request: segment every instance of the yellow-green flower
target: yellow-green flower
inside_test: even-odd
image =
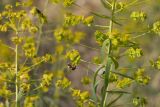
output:
[[[72,5],[73,3],[74,5],[75,0],[63,0],[63,5],[66,7],[68,7]]]
[[[84,17],[83,23],[88,26],[91,26],[92,22],[93,24],[94,18],[93,16],[89,16],[85,18]]]
[[[127,78],[123,78],[122,80],[118,80],[116,86],[118,88],[122,88],[129,87],[133,81],[131,80],[133,79]]]
[[[85,85],[86,85],[90,84],[91,80],[88,76],[84,76],[81,80],[81,83]]]
[[[68,26],[66,27],[70,26],[74,26],[77,25],[83,20],[83,16],[81,16],[75,15],[71,13],[67,13],[66,15],[65,13],[64,22],[64,26]]]
[[[67,52],[66,57],[67,58],[71,61],[71,64],[75,66],[79,64],[81,56],[80,58],[80,56],[79,52],[77,50],[73,49],[72,51]]]
[[[70,81],[65,77],[61,80],[57,80],[56,83],[56,87],[63,88],[63,89],[68,88],[69,88],[70,84],[71,86],[71,81]]]

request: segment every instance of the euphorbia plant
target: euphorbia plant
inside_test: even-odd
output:
[[[126,18],[136,23],[141,23],[143,28],[138,30],[142,30],[142,34],[136,36],[133,32],[137,32],[132,29],[128,32],[124,32],[125,27],[130,25],[123,25],[120,20],[123,12],[133,6],[145,1],[134,0],[125,2],[116,0],[100,0],[102,4],[105,8],[109,15],[98,13],[82,7],[73,0],[46,0],[45,7],[50,1],[58,6],[58,3],[63,5],[63,9],[68,10],[64,12],[63,22],[51,31],[54,37],[50,38],[54,40],[56,45],[53,53],[48,52],[41,54],[41,47],[42,36],[48,31],[44,31],[43,27],[49,24],[45,15],[46,6],[43,11],[32,5],[32,0],[25,2],[18,2],[14,5],[6,5],[0,15],[0,31],[5,33],[10,32],[11,34],[10,40],[11,46],[1,42],[1,46],[8,49],[6,53],[10,53],[11,57],[3,59],[0,63],[0,95],[2,99],[0,106],[9,107],[36,107],[45,106],[43,102],[47,101],[50,102],[47,106],[56,107],[60,105],[61,100],[61,96],[70,95],[73,99],[77,107],[111,107],[124,95],[129,95],[134,100],[129,100],[136,106],[144,107],[147,102],[143,96],[137,96],[134,92],[126,91],[136,84],[144,86],[149,83],[150,78],[145,71],[145,66],[137,67],[129,66],[131,67],[122,67],[121,60],[124,59],[128,63],[132,64],[140,59],[145,54],[136,40],[140,37],[153,32],[159,35],[160,29],[160,22],[156,21],[153,25],[148,27],[149,24],[143,23],[147,18],[147,14],[141,10],[130,12],[130,16]],[[82,52],[72,48],[74,46],[80,44],[81,40],[87,36],[84,32],[75,30],[79,24],[81,24],[95,30],[95,39],[99,49],[88,46],[84,47],[98,50],[98,55],[100,56],[93,57],[93,61],[87,61],[79,54]],[[85,63],[95,65],[96,69],[91,68],[92,74],[83,77],[81,81],[84,85],[90,85],[90,91],[77,89],[73,86],[71,81],[64,74],[73,73],[67,71],[75,71],[78,65],[81,67],[81,63]],[[78,9],[85,9],[90,11],[91,15],[84,16],[73,13],[67,9],[74,6],[81,7]],[[51,64],[53,67],[54,72],[50,72],[45,66],[45,72],[36,72],[41,70],[45,64]],[[100,25],[96,24],[96,16],[107,21],[106,25]],[[159,57],[155,62],[151,59],[151,66],[159,70]],[[49,100],[48,96],[44,101],[46,92],[53,92],[54,94]],[[114,94],[118,96],[111,98],[110,96]]]

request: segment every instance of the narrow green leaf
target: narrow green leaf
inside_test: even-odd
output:
[[[106,90],[107,90],[109,83],[109,76],[112,63],[112,61],[110,57],[109,56],[108,54],[107,62],[104,74],[104,86],[102,92],[102,99],[101,106],[104,106],[105,105],[104,101],[105,102],[107,94]],[[109,47],[110,47],[110,46],[109,45]]]
[[[101,2],[106,9],[111,9],[111,8],[110,4],[105,1],[106,0],[101,0]]]
[[[108,38],[107,40],[104,41],[102,45],[101,52],[101,60],[103,64],[105,64],[107,63],[103,61],[106,61],[107,54],[106,56],[107,52],[106,50],[108,49],[106,49],[109,42]]]
[[[115,68],[116,70],[119,66],[119,64],[117,60],[111,56],[110,56],[115,66]]]
[[[96,81],[94,85],[94,92],[96,93],[97,92],[97,88],[100,81]]]
[[[107,19],[111,19],[111,17],[101,14],[94,12],[90,12],[96,16]]]
[[[98,69],[97,70],[94,75],[93,82],[93,92],[95,99],[97,99],[96,92],[97,92],[97,88],[99,84],[100,81],[97,81],[97,77],[99,72],[103,67],[104,69],[104,66],[102,66]]]
[[[130,92],[124,91],[114,91],[110,90],[112,91],[107,91],[105,92],[116,94],[132,94]]]
[[[119,96],[109,103],[106,107],[109,107],[122,97],[123,94],[120,94]]]
[[[115,20],[108,16],[94,12],[91,12],[92,14],[96,16],[101,18],[108,19],[112,20],[112,22],[118,25],[122,26],[123,25],[119,23],[115,21]]]
[[[105,67],[103,66],[102,66],[98,69],[97,70],[94,75],[93,82],[94,85],[96,83],[96,79],[99,71],[103,68]]]
[[[133,80],[134,80],[134,78],[127,75],[116,72],[111,71],[113,72],[112,73],[119,75],[123,77],[129,78]]]

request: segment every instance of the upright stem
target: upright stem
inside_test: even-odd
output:
[[[15,67],[16,79],[15,83],[16,87],[15,86],[16,90],[16,107],[18,107],[18,89],[19,91],[18,86],[18,45],[16,45],[15,50]]]
[[[112,33],[113,25],[113,21],[112,21],[114,17],[115,8],[116,0],[113,0],[112,4],[111,5],[112,9],[111,10],[112,14],[111,12],[111,19],[109,23],[109,33],[111,34]],[[105,107],[106,107],[106,101],[108,94],[107,89],[108,91],[108,87],[109,86],[105,87],[104,92],[104,98],[102,100],[102,105],[100,106]],[[108,48],[108,53],[107,51],[108,55],[107,54],[108,58],[106,59],[108,59],[111,53],[112,48],[111,50],[112,46],[112,43],[110,39],[109,41]],[[110,70],[111,68],[112,64],[111,66],[110,64]],[[109,74],[109,73],[108,72],[108,74]]]

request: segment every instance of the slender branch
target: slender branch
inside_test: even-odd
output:
[[[142,34],[138,35],[134,37],[131,38],[135,39],[141,37],[151,32],[151,30],[149,30],[149,31]]]
[[[80,61],[90,64],[98,65],[102,65],[101,64],[91,63],[93,62],[86,61],[82,59],[80,59]]]
[[[79,43],[78,45],[85,47],[89,49],[93,49],[94,50],[99,51],[99,49],[92,47]]]
[[[96,27],[105,28],[109,28],[109,26],[97,25],[93,25]]]
[[[112,6],[112,4],[107,0],[104,1],[109,5]]]
[[[18,45],[16,45],[15,50],[15,67],[16,79],[15,83],[16,87],[16,107],[18,107],[18,90],[19,92],[18,85]]]
[[[133,77],[126,75],[116,72],[111,72],[113,73],[121,76],[124,77],[134,80],[135,80]]]
[[[124,6],[125,10],[126,9],[131,6],[140,4],[141,3],[148,1],[146,0],[141,0],[143,1],[135,0],[134,1]],[[121,11],[123,9],[120,9],[116,11],[114,12],[117,13]],[[138,1],[139,1],[139,2],[138,3]]]
[[[43,60],[42,60],[38,62],[25,69],[24,70],[24,71],[29,70],[42,63],[43,62],[45,61]]]
[[[5,44],[1,43],[1,45],[12,50],[16,50],[15,49]]]

